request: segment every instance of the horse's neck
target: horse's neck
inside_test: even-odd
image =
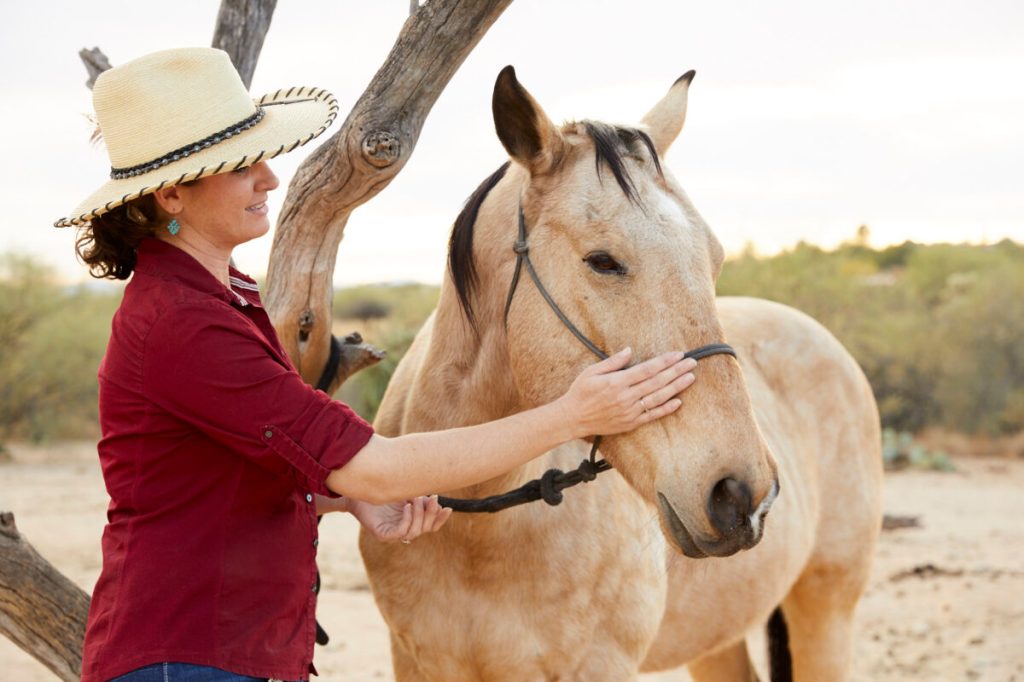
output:
[[[461,310],[454,301],[455,295],[446,282],[432,328],[431,337],[413,387],[413,404],[405,416],[403,431],[409,432],[446,429],[483,423],[511,415],[526,409],[511,373],[504,327],[494,310],[477,310],[477,334],[464,323]],[[535,461],[482,484],[458,491],[456,496],[479,497],[506,491],[535,476],[535,471],[544,467],[543,461]]]

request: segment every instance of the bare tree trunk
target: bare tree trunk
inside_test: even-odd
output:
[[[277,0],[222,0],[219,11],[212,46],[226,51],[229,55],[246,87],[250,88],[253,75],[276,5]]]
[[[512,0],[430,0],[410,15],[388,57],[339,131],[304,162],[294,177],[279,218],[268,270],[266,305],[281,340],[306,382],[315,382],[325,366],[330,347],[332,280],[338,246],[350,213],[386,187],[410,159],[424,121],[441,92],[473,48]]]
[[[91,49],[84,48],[79,51],[79,55],[85,66],[89,77],[85,85],[91,90],[99,74],[106,70],[110,69],[111,65],[108,58],[97,46]]]
[[[222,0],[217,19],[212,46],[226,51],[238,71],[245,86],[250,87],[253,74],[270,24],[277,0]],[[78,52],[89,74],[86,84],[91,90],[98,75],[112,66],[108,58],[97,46],[91,49],[83,49]]]
[[[64,576],[38,553],[19,533],[12,513],[3,511],[0,515],[0,631],[25,651],[41,662],[62,680],[78,680],[80,676],[82,648],[89,603],[86,593]]]

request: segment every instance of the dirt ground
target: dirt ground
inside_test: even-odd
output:
[[[1024,458],[956,458],[956,472],[902,471],[886,476],[886,513],[917,518],[921,526],[883,532],[870,586],[858,610],[853,679],[863,682],[973,680],[1024,681]],[[89,592],[100,570],[99,543],[107,500],[91,443],[46,448],[12,447],[13,460],[0,463],[0,509],[14,511],[19,529],[47,559]],[[392,679],[386,628],[375,608],[356,548],[356,523],[346,515],[331,515],[322,524],[320,557],[324,583],[318,616],[333,639],[327,647],[318,647],[316,662],[323,680],[375,681]],[[45,668],[0,636],[0,679],[30,682],[55,679]],[[689,681],[684,670],[641,676],[643,682]],[[764,639],[756,632],[751,643],[760,646]]]

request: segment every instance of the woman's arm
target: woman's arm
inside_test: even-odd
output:
[[[667,353],[627,369],[631,353],[627,349],[584,370],[564,395],[552,403],[488,423],[442,431],[411,434],[390,438],[375,435],[346,465],[331,472],[325,481],[328,488],[347,497],[377,503],[407,499],[434,491],[456,489],[484,481],[514,468],[567,441],[600,433],[606,435],[624,432],[675,411],[682,403],[673,397],[693,383],[694,377],[690,372],[697,363],[691,359],[684,360],[681,352]]]

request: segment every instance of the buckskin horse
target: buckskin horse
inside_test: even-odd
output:
[[[687,665],[696,681],[756,679],[744,634],[765,624],[788,639],[772,668],[801,682],[843,680],[848,676],[854,609],[867,581],[881,516],[881,462],[878,411],[860,367],[829,332],[803,313],[762,299],[715,297],[715,283],[725,258],[720,244],[661,160],[683,126],[693,71],[681,77],[635,128],[584,120],[556,127],[508,67],[498,77],[492,99],[496,131],[511,158],[468,199],[452,230],[448,269],[437,306],[393,375],[375,424],[383,435],[451,428],[495,419],[557,398],[596,354],[630,345],[637,360],[671,349],[733,347],[704,357],[677,413],[630,433],[602,439],[599,452],[614,469],[565,493],[561,506],[530,504],[493,514],[456,514],[442,530],[409,544],[383,545],[364,533],[359,543],[373,593],[390,631],[396,680],[630,680],[639,673]],[[552,468],[568,470],[587,457],[589,442],[571,442],[500,478],[447,495],[476,499],[514,488]]]

